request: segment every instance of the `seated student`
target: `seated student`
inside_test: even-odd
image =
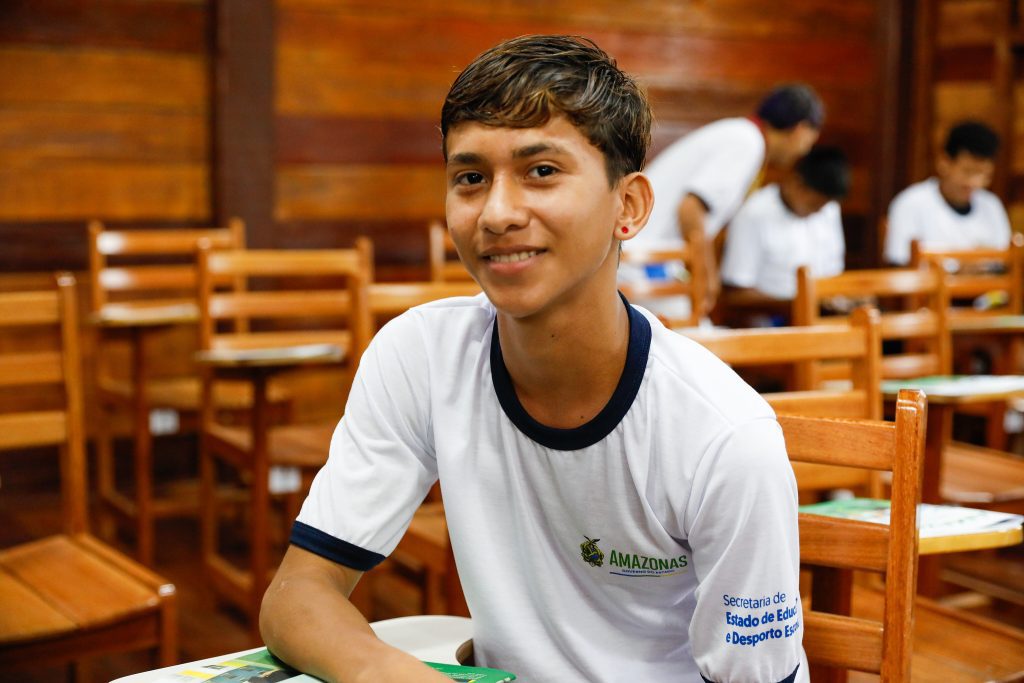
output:
[[[1006,248],[1011,236],[1009,220],[1001,201],[986,188],[992,180],[999,143],[998,135],[984,124],[967,120],[952,128],[936,164],[937,176],[910,186],[896,196],[889,207],[884,256],[886,261],[895,265],[906,265],[910,262],[911,242],[917,240],[923,248],[945,250],[980,248]]]
[[[441,112],[447,183],[446,220],[460,256],[485,294],[441,301],[412,309],[380,330],[363,357],[330,453],[292,530],[292,544],[264,599],[260,629],[271,651],[294,666],[329,681],[445,681],[418,662],[378,640],[347,597],[359,578],[393,551],[430,486],[439,478],[453,550],[473,620],[475,663],[513,671],[526,683],[565,681],[807,681],[800,608],[796,485],[779,426],[769,406],[716,357],[618,296],[615,275],[619,245],[643,229],[653,202],[650,182],[640,173],[650,139],[651,110],[636,83],[592,42],[571,36],[526,36],[503,43],[482,54],[455,79]]]
[[[722,283],[733,288],[752,289],[767,298],[789,300],[796,296],[796,273],[800,266],[808,266],[814,276],[822,277],[839,274],[844,271],[845,243],[838,200],[844,197],[849,190],[850,174],[846,158],[838,148],[816,147],[797,163],[794,171],[780,183],[767,186],[750,197],[731,222],[727,233],[722,268]]]
[[[678,247],[692,230],[705,233],[705,269],[707,281],[707,311],[713,306],[720,287],[719,276],[713,248],[714,238],[740,207],[744,199],[758,184],[766,164],[785,169],[807,153],[816,140],[824,121],[823,105],[814,90],[804,84],[791,84],[775,88],[760,103],[755,116],[727,118],[710,123],[688,134],[665,149],[652,161],[646,172],[654,188],[656,203],[647,230],[623,249],[645,251]]]

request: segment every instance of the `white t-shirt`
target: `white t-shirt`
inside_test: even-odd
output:
[[[1002,203],[995,195],[986,190],[976,190],[971,197],[970,210],[965,216],[957,213],[940,194],[938,179],[934,177],[910,186],[897,195],[890,204],[885,245],[885,258],[887,262],[902,265],[909,263],[911,241],[918,240],[924,248],[943,250],[957,250],[977,248],[1007,248],[1011,235],[1010,223]]]
[[[628,359],[616,391],[600,415],[578,429],[553,429],[533,421],[516,398],[496,337],[495,310],[483,296],[440,301],[413,309],[382,328],[363,357],[344,415],[335,433],[328,462],[318,474],[291,534],[293,543],[344,565],[367,570],[393,551],[429,487],[440,476],[449,533],[474,626],[476,663],[514,671],[523,683],[617,681],[711,681],[807,681],[798,580],[797,492],[780,429],[769,406],[711,353],[631,306]]]
[[[732,220],[727,234],[721,273],[723,283],[739,287],[753,288],[768,296],[780,299],[793,299],[796,294],[796,273],[799,267],[808,266],[815,277],[827,277],[842,273],[844,268],[845,246],[839,205],[834,200],[810,216],[801,218],[790,211],[782,201],[779,185],[773,184],[760,190],[750,197]]]
[[[645,174],[650,180],[654,189],[655,204],[647,226],[633,239],[622,244],[625,250],[646,250],[678,247],[683,242],[678,220],[678,206],[688,193],[693,193],[708,205],[705,227],[708,238],[713,238],[738,209],[756,179],[765,159],[765,143],[763,135],[757,124],[746,118],[729,118],[710,123],[686,135],[663,150],[645,169]]]

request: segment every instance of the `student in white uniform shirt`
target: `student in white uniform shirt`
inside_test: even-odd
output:
[[[797,163],[795,169],[781,183],[767,186],[750,197],[731,222],[727,236],[722,267],[723,285],[740,289],[752,289],[769,299],[790,300],[796,296],[796,273],[800,266],[808,266],[815,277],[824,277],[838,274],[844,271],[845,243],[838,201],[848,193],[851,173],[845,157],[839,149],[831,147],[815,147]]]
[[[692,231],[701,231],[706,235],[707,311],[714,305],[720,285],[713,249],[713,239],[739,208],[744,199],[756,185],[766,164],[786,169],[808,151],[817,139],[824,120],[823,105],[814,90],[802,83],[779,86],[766,96],[759,106],[755,116],[723,119],[699,128],[667,147],[651,162],[646,171],[654,189],[656,201],[647,229],[623,249],[645,251],[679,247]]]
[[[728,682],[807,681],[800,606],[796,486],[779,426],[769,405],[705,348],[666,329],[652,316],[626,303],[616,292],[617,248],[644,228],[653,202],[650,184],[641,171],[650,137],[651,110],[635,82],[592,42],[565,36],[525,36],[487,50],[457,77],[441,111],[447,182],[447,223],[461,257],[485,294],[416,307],[382,328],[365,353],[329,455],[293,528],[292,544],[264,599],[260,629],[269,649],[286,661],[327,681],[447,681],[377,638],[347,598],[358,578],[394,550],[427,490],[439,478],[453,551],[473,621],[475,663],[515,672],[523,683],[618,681]]]
[[[916,239],[925,249],[956,250],[978,248],[1006,248],[1010,241],[1011,229],[1005,209],[998,197],[986,190],[992,179],[999,142],[998,135],[983,123],[968,121],[953,126],[936,164],[936,176],[910,186],[897,195],[890,204],[884,254],[886,262],[896,265],[906,265],[910,262],[911,243]]]

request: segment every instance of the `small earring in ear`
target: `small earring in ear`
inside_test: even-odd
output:
[[[626,226],[622,226],[621,228],[621,232],[624,234],[628,234],[629,230],[630,229]]]

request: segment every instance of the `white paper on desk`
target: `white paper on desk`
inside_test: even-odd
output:
[[[921,538],[948,536],[964,534],[992,532],[1011,530],[1024,525],[1024,516],[978,509],[945,505],[920,504],[918,508],[919,516],[919,534]]]

